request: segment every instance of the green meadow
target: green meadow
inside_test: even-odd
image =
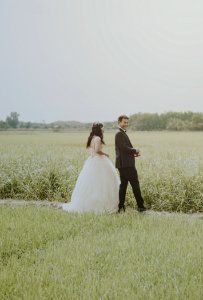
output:
[[[181,300],[190,299],[199,300],[203,299],[203,213],[203,146],[202,133],[142,132],[128,132],[135,147],[141,149],[141,156],[136,161],[142,191],[149,213],[138,214],[130,186],[127,193],[127,212],[120,214],[71,214],[54,207],[44,207],[5,205],[0,205],[0,300],[21,299],[68,299],[72,300],[77,299],[136,299],[141,300],[174,299]],[[0,137],[0,199],[44,200],[64,202],[69,201],[78,175],[88,154],[85,145],[88,133],[40,133],[36,132],[6,133],[1,132]],[[114,160],[114,132],[105,132],[105,152],[110,153],[110,159]]]
[[[100,215],[86,214],[82,215],[70,214],[58,209],[29,207],[5,207],[0,207],[0,230],[1,234],[0,261],[0,299],[88,299],[155,299],[190,299],[199,300],[203,299],[203,216],[193,217],[189,215],[150,215],[137,213],[133,210],[129,210],[124,214]]]
[[[45,200],[65,202],[69,201],[78,175],[82,167],[85,160],[88,156],[88,152],[85,148],[88,132],[60,133],[54,133],[22,132],[17,134],[12,133],[0,133],[0,199],[7,199]],[[162,211],[196,212],[203,210],[203,137],[202,132],[129,132],[133,145],[141,150],[141,157],[136,159],[136,164],[138,171],[142,191],[147,207],[155,210]],[[114,143],[114,132],[105,132],[105,138],[106,146],[104,147],[106,152],[110,153],[110,159],[115,162]],[[131,189],[129,187],[127,197],[127,205],[133,207],[135,204]]]

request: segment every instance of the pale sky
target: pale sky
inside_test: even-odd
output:
[[[49,122],[60,120],[72,120],[89,122],[98,121],[111,121],[116,120],[118,115],[123,114],[130,115],[139,112],[196,111],[203,112],[203,0],[67,0],[0,0],[0,119],[4,119],[12,111],[20,112],[20,120],[26,121]]]

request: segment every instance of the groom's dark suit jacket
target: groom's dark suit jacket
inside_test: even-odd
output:
[[[134,154],[136,154],[136,149],[134,149],[131,143],[129,138],[125,132],[121,129],[119,128],[116,133],[115,137],[115,141],[116,161],[116,168],[121,169],[121,168],[130,167],[135,167],[135,159]]]

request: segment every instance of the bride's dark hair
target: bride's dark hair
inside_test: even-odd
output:
[[[103,131],[102,133],[103,124],[101,123],[94,123],[93,122],[92,129],[89,136],[87,141],[86,148],[88,148],[90,146],[92,138],[94,137],[92,136],[99,136],[101,139],[102,144],[106,144],[105,143],[103,140]]]

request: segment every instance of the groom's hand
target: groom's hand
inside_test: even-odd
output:
[[[140,150],[138,149],[134,149],[136,150],[136,154],[135,152],[134,157],[136,157],[140,156]]]

